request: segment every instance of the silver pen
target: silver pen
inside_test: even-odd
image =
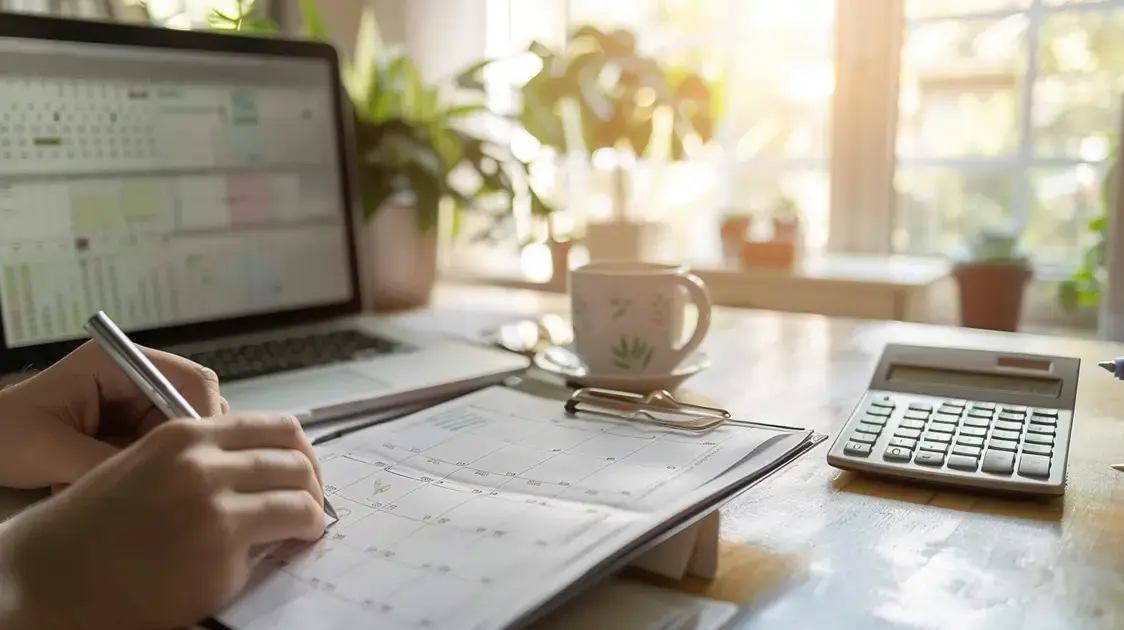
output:
[[[84,328],[128,377],[168,419],[183,418],[202,418],[156,367],[124,333],[107,314],[100,310],[85,322]],[[325,513],[333,519],[339,520],[337,514],[325,495],[323,505]]]

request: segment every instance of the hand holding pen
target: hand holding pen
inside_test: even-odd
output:
[[[168,419],[185,418],[200,420],[200,416],[166,378],[110,318],[103,311],[99,311],[86,322],[84,327],[115,363],[145,395]],[[323,510],[333,521],[338,519],[337,513],[323,494]],[[311,458],[315,461],[315,456],[310,451]]]
[[[17,549],[0,572],[0,592],[20,592],[28,606],[19,608],[13,627],[50,627],[62,610],[76,613],[88,627],[130,629],[190,626],[219,611],[245,587],[264,551],[286,541],[315,541],[323,535],[328,518],[323,507],[323,488],[315,455],[300,425],[281,414],[226,413],[213,378],[184,358],[125,345],[138,352],[131,362],[98,341],[87,343],[46,369],[0,392],[0,478],[8,485],[29,488],[68,483],[68,488],[22,511],[0,528],[0,549]],[[182,396],[161,395],[160,379],[142,387],[129,380],[145,373],[149,365],[158,369]],[[90,326],[111,335],[115,327]]]

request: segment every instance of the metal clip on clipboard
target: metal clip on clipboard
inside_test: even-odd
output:
[[[579,388],[570,396],[565,405],[565,409],[568,414],[583,412],[691,431],[705,431],[721,425],[730,419],[730,414],[722,409],[678,401],[669,392],[661,390],[645,395],[599,388]]]
[[[644,395],[601,388],[580,388],[572,393],[565,404],[566,414],[589,413],[629,421],[646,423],[688,431],[706,431],[727,423],[742,426],[754,427],[786,432],[804,432],[805,428],[735,419],[724,409],[679,401],[669,392],[660,390]]]

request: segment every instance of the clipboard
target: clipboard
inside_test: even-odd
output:
[[[626,567],[642,565],[646,554],[658,554],[685,535],[692,537],[684,565],[695,572],[714,574],[717,568],[718,517],[717,508],[776,473],[826,439],[828,435],[797,427],[757,423],[737,419],[723,409],[682,403],[664,391],[642,398],[622,392],[584,389],[572,391],[563,386],[527,376],[509,378],[494,389],[509,389],[545,401],[555,401],[565,409],[566,415],[595,422],[601,417],[618,425],[621,420],[670,426],[677,430],[700,432],[715,430],[728,424],[764,428],[776,433],[746,446],[746,453],[729,452],[737,457],[731,466],[667,507],[661,517],[621,535],[605,553],[578,561],[565,571],[565,577],[545,584],[528,605],[503,620],[503,628],[526,628]],[[228,628],[212,617],[201,624],[205,628]],[[371,427],[372,423],[360,423],[349,435]],[[397,418],[399,414],[387,414],[383,423]]]
[[[526,628],[623,569],[633,566],[646,570],[644,559],[653,557],[684,534],[696,534],[692,555],[688,560],[685,573],[712,578],[717,568],[718,508],[776,474],[826,440],[830,435],[805,428],[737,419],[725,409],[682,402],[666,391],[657,391],[646,396],[600,388],[580,388],[571,392],[561,386],[525,376],[507,378],[503,386],[534,395],[563,401],[568,415],[579,417],[586,415],[653,424],[693,432],[710,430],[726,424],[761,428],[776,431],[781,435],[805,433],[806,437],[798,446],[749,477],[708,484],[707,498],[690,505],[601,561],[581,578],[545,599],[542,605],[524,615],[508,626],[509,630]]]

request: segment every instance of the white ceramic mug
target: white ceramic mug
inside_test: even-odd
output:
[[[574,332],[574,349],[592,374],[669,374],[701,344],[709,330],[712,306],[709,292],[702,280],[682,266],[665,264],[621,261],[593,263],[571,271],[569,281]],[[696,305],[698,314],[696,325],[688,340],[683,343],[684,313],[689,300]]]

